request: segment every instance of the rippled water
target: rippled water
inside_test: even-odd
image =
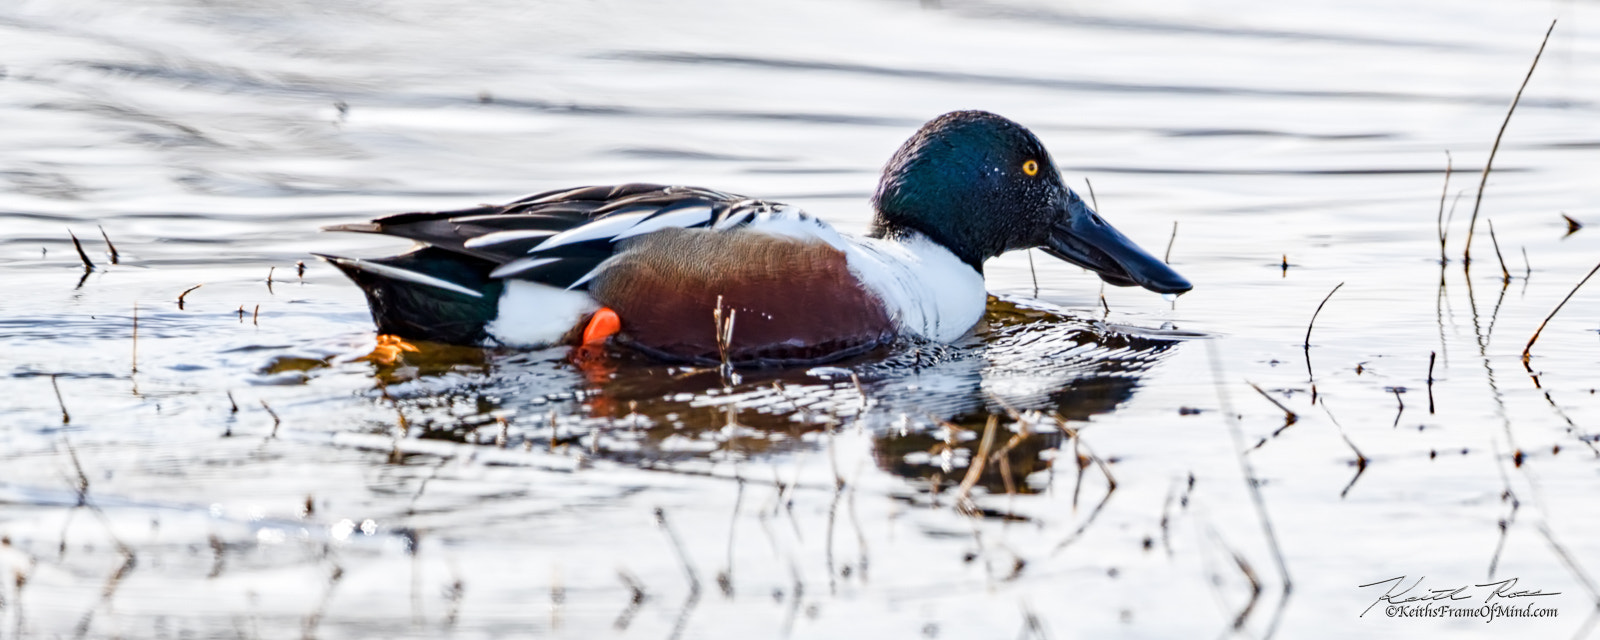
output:
[[[1560,214],[1600,224],[1600,33],[1592,3],[1407,2],[823,2],[819,3],[225,2],[64,0],[0,7],[0,456],[0,637],[686,637],[1417,637],[1573,637],[1594,627],[1599,426],[1600,284],[1579,291],[1543,332],[1526,371],[1519,354],[1536,327],[1600,257],[1600,230],[1568,231]],[[431,347],[389,366],[363,359],[375,340],[360,291],[309,253],[377,254],[403,247],[384,238],[318,233],[317,227],[403,211],[455,208],[570,185],[645,180],[699,185],[794,203],[850,232],[865,229],[868,197],[884,160],[923,120],[960,107],[995,110],[1037,131],[1073,185],[1128,234],[1198,285],[1178,301],[1111,287],[1043,255],[1014,254],[989,263],[990,317],[953,346],[904,345],[826,367],[740,372],[738,380],[627,356],[575,363],[560,349],[520,353]],[[1403,575],[1437,589],[1517,578],[1555,618],[1391,620],[1370,583]],[[1459,259],[1487,150],[1550,19],[1561,19],[1502,143],[1482,201],[1469,272]],[[1448,264],[1439,265],[1440,207],[1451,214]],[[98,267],[85,274],[68,230]],[[1303,350],[1312,311],[1341,282],[1321,312]]]

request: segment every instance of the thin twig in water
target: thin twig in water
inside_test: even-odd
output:
[[[978,510],[970,497],[971,490],[978,482],[985,468],[994,439],[999,416],[991,413],[988,418],[982,438],[976,455],[972,457],[965,475],[959,487],[956,498],[956,508],[961,512],[967,515],[979,515]]]
[[[1282,580],[1282,594],[1277,611],[1263,636],[1270,639],[1274,634],[1292,590],[1292,581],[1263,498],[1260,491],[1260,483],[1245,453],[1244,436],[1233,411],[1222,377],[1222,365],[1215,344],[1207,342],[1207,347],[1220,409],[1229,430],[1239,464],[1246,481],[1246,485]]]
[[[279,417],[273,409],[269,406],[265,400],[260,400],[260,403],[267,412],[273,418],[273,428],[270,437],[275,438],[279,427],[281,423]]]
[[[1032,249],[1028,249],[1026,253],[1028,257],[1033,286],[1033,297],[1037,299],[1039,290],[1037,276],[1033,256]]]
[[[189,293],[202,287],[204,284],[198,284],[185,290],[179,295],[177,300],[179,309],[184,310],[185,298]]]
[[[723,296],[719,295],[716,302],[716,307],[713,314],[715,336],[721,362],[720,371],[725,387],[731,387],[733,382],[732,373],[732,366],[730,359],[731,343],[735,325],[737,310],[730,307],[724,315]]]
[[[1342,500],[1364,472],[1368,465],[1369,461],[1348,436],[1342,426],[1334,416],[1324,400],[1322,404],[1322,408],[1334,425],[1343,440],[1356,456],[1357,472],[1342,490],[1340,494]]]
[[[1343,286],[1344,282],[1341,282],[1331,290],[1318,306],[1309,322],[1303,347],[1307,349],[1311,346],[1309,341],[1315,321],[1323,307],[1336,291]]]
[[[1058,429],[1071,438],[1075,444],[1075,448],[1080,447],[1084,450],[1084,455],[1100,469],[1108,485],[1108,495],[1116,489],[1117,483],[1104,459],[1097,455],[1081,438],[1081,430],[1067,426],[1067,420],[1058,413],[1052,416],[1056,421]]]
[[[1484,189],[1491,171],[1493,162],[1504,133],[1525,89],[1535,70],[1557,21],[1553,20],[1545,35],[1529,69],[1512,102],[1496,136],[1483,170],[1478,189],[1463,256],[1465,266],[1470,267],[1470,249],[1476,222],[1481,204]]]
[[[330,573],[326,589],[317,608],[305,621],[303,631],[303,638],[316,638],[316,631],[322,620],[326,614],[327,608],[337,586],[344,576],[344,569],[335,562]]]
[[[1487,219],[1491,237],[1492,245],[1494,247],[1497,259],[1502,269],[1503,276],[1502,285],[1508,285],[1511,279],[1511,276],[1504,261],[1497,239],[1491,219]]]
[[[1556,540],[1547,523],[1541,522],[1538,527],[1540,532],[1566,567],[1582,585],[1587,592],[1595,606],[1593,611],[1582,627],[1576,637],[1585,637],[1593,628],[1596,621],[1600,619],[1600,591],[1597,587],[1595,582],[1574,559],[1566,548]]]
[[[1446,264],[1448,260],[1446,252],[1447,236],[1445,221],[1445,202],[1447,197],[1450,178],[1453,170],[1453,160],[1449,150],[1445,150],[1447,165],[1439,207],[1437,223],[1437,234],[1439,239],[1441,252],[1440,264]]]
[[[1392,386],[1384,388],[1385,390],[1394,394],[1397,400],[1398,406],[1397,412],[1391,428],[1397,428],[1399,420],[1403,414],[1404,408],[1403,400],[1401,395],[1406,391],[1406,387]]]
[[[119,264],[119,253],[102,226],[99,226],[99,230],[101,231],[103,238],[107,244],[112,264]]]
[[[718,574],[716,578],[719,587],[725,596],[731,599],[734,595],[733,577],[734,573],[734,543],[740,509],[745,487],[745,480],[741,477],[737,477],[737,492],[729,525],[728,540],[726,551],[726,568]]]
[[[1052,415],[1058,429],[1074,443],[1073,459],[1078,468],[1078,485],[1074,490],[1073,505],[1076,510],[1078,491],[1081,487],[1083,473],[1089,463],[1093,462],[1101,470],[1107,483],[1107,491],[1082,523],[1066,538],[1056,545],[1052,553],[1059,552],[1079,539],[1095,521],[1116,491],[1117,483],[1104,460],[1100,457],[1082,441],[1081,431],[1067,426],[1067,421],[1061,414],[1057,413]]]
[[[1497,442],[1491,440],[1491,446],[1496,470],[1502,481],[1503,487],[1500,497],[1500,502],[1509,504],[1509,510],[1505,517],[1500,518],[1497,523],[1500,534],[1494,551],[1490,558],[1487,575],[1490,580],[1494,580],[1512,526],[1516,523],[1521,501],[1512,487],[1502,461],[1505,457],[1501,452]]]
[[[658,524],[669,539],[689,581],[690,592],[672,632],[669,638],[680,638],[687,623],[689,615],[697,603],[701,593],[701,585],[698,577],[680,540],[668,523],[663,509],[658,507],[653,511]]]
[[[136,301],[133,306],[132,325],[132,345],[131,368],[132,373],[138,373],[137,360],[138,319],[138,305]]]
[[[1434,375],[1433,375],[1437,352],[1430,352],[1430,356],[1428,372],[1427,386],[1429,397],[1429,414],[1435,414],[1435,406],[1433,394]]]
[[[61,394],[57,381],[57,374],[51,374],[50,379],[56,396],[58,400],[58,404],[61,410],[63,424],[70,424],[70,417]]]
[[[1531,349],[1547,324],[1571,298],[1600,268],[1600,262],[1581,280],[1575,286],[1540,324],[1522,352],[1522,361],[1526,369],[1531,373]]]
[[[1569,236],[1581,229],[1584,225],[1582,223],[1563,212],[1560,214],[1567,224],[1567,231],[1565,235]]]
[[[69,228],[69,235],[86,271],[91,271],[96,268],[93,262],[91,261],[82,247],[80,241],[76,237],[74,233]]]
[[[1171,506],[1177,493],[1176,482],[1170,489],[1163,503],[1159,524],[1161,532],[1161,544],[1166,551],[1169,558],[1173,557],[1173,551],[1170,545],[1170,532],[1169,534],[1171,520],[1170,513]]]
[[[1095,211],[1100,213],[1100,211],[1092,184],[1089,178],[1085,175],[1085,181],[1091,197],[1091,202]]]
[[[1024,601],[1021,606],[1024,618],[1024,625],[1022,633],[1022,638],[1027,639],[1048,640],[1049,636],[1040,619],[1030,607]]]
[[[698,576],[680,540],[667,521],[664,509],[657,507],[654,511],[655,519],[671,543],[689,582],[691,592],[698,593],[701,588]]]
[[[1258,602],[1263,589],[1261,583],[1253,569],[1246,559],[1235,550],[1228,548],[1230,554],[1243,575],[1247,578],[1251,587],[1251,595],[1249,600],[1236,617],[1233,624],[1233,629],[1237,631],[1242,629]]]
[[[1170,264],[1170,255],[1175,239],[1179,223],[1175,219],[1173,226],[1172,232],[1164,255],[1163,262]]]
[[[1288,408],[1276,399],[1271,396],[1259,386],[1252,382],[1247,382],[1249,385],[1270,402],[1285,413],[1285,427],[1292,425],[1296,422],[1298,418],[1297,414]]]
[[[1597,588],[1596,582],[1576,563],[1567,549],[1556,540],[1545,522],[1540,522],[1539,529],[1562,561],[1580,582],[1593,599],[1600,605],[1600,588]]]
[[[629,603],[613,624],[615,630],[624,631],[630,626],[635,615],[648,597],[643,583],[625,569],[618,568],[618,577],[630,591]]]

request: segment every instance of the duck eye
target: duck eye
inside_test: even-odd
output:
[[[1039,171],[1039,164],[1036,160],[1030,159],[1023,162],[1022,169],[1026,175],[1031,177],[1037,175]]]

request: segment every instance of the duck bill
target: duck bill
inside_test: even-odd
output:
[[[1162,294],[1180,294],[1191,290],[1192,284],[1162,261],[1155,258],[1106,222],[1071,190],[1059,205],[1061,214],[1051,231],[1043,250],[1050,255],[1094,272],[1107,283],[1118,286],[1139,286]]]

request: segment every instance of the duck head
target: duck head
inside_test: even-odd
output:
[[[885,168],[872,202],[876,211],[871,236],[891,238],[910,232],[920,233],[941,244],[981,274],[983,262],[1010,250],[1040,248],[1051,255],[1094,272],[1105,282],[1119,286],[1141,286],[1154,292],[1180,294],[1193,288],[1186,279],[1113,228],[1064,183],[1046,148],[1028,129],[1006,118],[984,111],[956,111],[931,120],[899,148]]]

